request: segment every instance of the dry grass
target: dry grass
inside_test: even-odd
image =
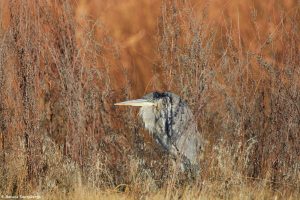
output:
[[[0,1],[0,160],[0,195],[30,195],[39,194],[46,199],[137,199],[298,199],[300,195],[300,134],[300,18],[299,1],[286,1],[267,4],[254,1],[248,4],[232,1],[224,4],[219,1],[205,4],[192,1],[163,0],[154,2],[130,0],[119,4],[111,1],[29,1]],[[206,140],[205,154],[203,159],[201,176],[193,182],[186,181],[173,167],[167,158],[143,128],[141,122],[137,120],[135,109],[116,109],[112,103],[125,99],[137,97],[151,90],[171,90],[186,99],[197,117],[199,129]]]

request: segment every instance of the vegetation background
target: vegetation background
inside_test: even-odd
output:
[[[101,0],[40,1],[36,0],[2,0],[0,7],[0,195],[38,195],[48,199],[140,198],[153,199],[195,198],[212,199],[299,199],[300,195],[300,27],[300,2],[296,0],[243,1],[233,0],[198,1],[194,0]],[[164,154],[147,133],[138,119],[136,109],[114,107],[113,103],[127,99],[137,98],[150,91],[174,91],[184,98],[193,110],[201,133],[206,140],[205,152],[203,156],[201,176],[192,183],[182,181]]]

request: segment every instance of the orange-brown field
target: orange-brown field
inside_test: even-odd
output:
[[[300,0],[243,0],[215,0],[211,1],[181,0],[67,0],[1,0],[0,8],[0,198],[30,195],[47,199],[300,199]],[[199,129],[205,141],[205,150],[202,160],[201,175],[195,180],[187,180],[184,174],[178,172],[144,128],[137,116],[138,110],[134,108],[116,108],[113,103],[138,97],[155,90],[160,91],[171,91],[183,97],[189,104],[197,120]]]

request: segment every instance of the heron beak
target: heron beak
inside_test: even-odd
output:
[[[141,99],[137,99],[135,100],[131,100],[123,102],[113,104],[115,105],[122,106],[140,106],[138,107],[147,106],[153,106],[154,104],[154,103],[147,101],[149,100]]]

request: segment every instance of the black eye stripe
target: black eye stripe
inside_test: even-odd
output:
[[[165,93],[153,92],[153,99],[157,99],[167,97],[168,96],[167,93]]]
[[[153,92],[151,93],[150,93],[142,97],[144,99],[146,99],[153,102],[158,100],[163,99],[165,101],[172,101],[173,97],[172,95],[174,95],[174,94],[167,92]]]

